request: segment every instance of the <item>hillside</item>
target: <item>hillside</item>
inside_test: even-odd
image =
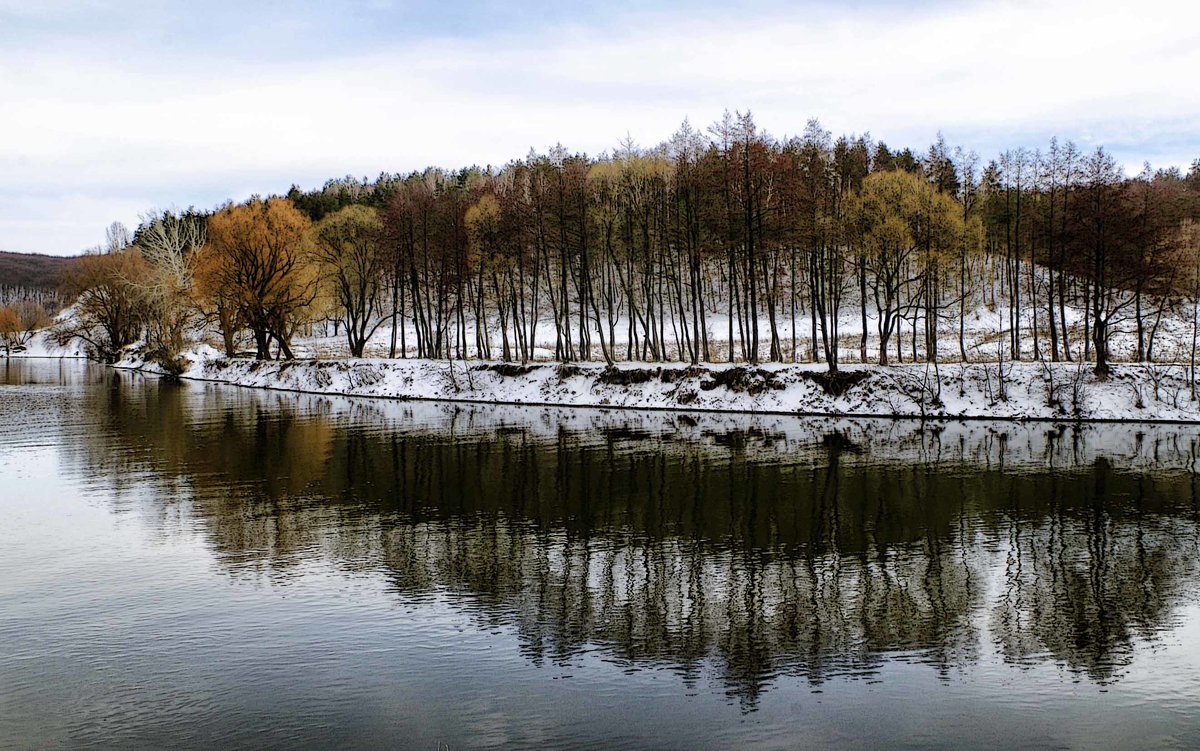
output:
[[[71,261],[71,257],[66,257],[19,253],[0,251],[0,287],[11,288],[24,288],[42,290],[52,290],[57,288],[62,269]]]

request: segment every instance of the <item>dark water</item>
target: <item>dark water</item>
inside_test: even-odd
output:
[[[32,362],[0,365],[0,748],[822,748],[1200,748],[1200,509],[1195,475],[1200,431],[1150,426],[947,425],[933,430],[906,423],[450,407],[314,397],[156,380],[72,363]]]

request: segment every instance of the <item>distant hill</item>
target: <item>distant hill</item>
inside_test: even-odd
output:
[[[32,290],[53,290],[57,288],[62,270],[73,258],[66,257],[19,253],[0,251],[0,287],[11,288],[22,288]]]
[[[67,257],[17,253],[0,251],[0,306],[14,304],[26,300],[33,300],[43,305],[48,313],[53,314],[65,306],[58,289],[63,270],[73,261],[74,257]]]

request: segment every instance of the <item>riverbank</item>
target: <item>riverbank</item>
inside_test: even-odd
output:
[[[307,393],[413,400],[452,401],[476,403],[744,413],[923,418],[972,419],[1200,422],[1200,402],[1192,401],[1185,367],[1179,365],[1117,364],[1108,380],[1096,380],[1087,364],[1010,362],[957,364],[849,365],[832,377],[822,365],[669,364],[621,363],[609,368],[601,363],[509,363],[470,361],[351,359],[268,361],[222,357],[211,348],[192,352],[181,378]],[[133,354],[117,364],[119,368],[161,373],[161,369]]]
[[[6,352],[4,347],[0,345],[0,358],[7,357],[13,359],[87,359],[86,345],[81,340],[75,340],[66,345],[61,345],[55,341],[49,329],[43,329],[36,332],[23,344],[13,346]]]

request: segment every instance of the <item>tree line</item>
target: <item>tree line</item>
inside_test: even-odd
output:
[[[866,135],[833,136],[814,119],[799,136],[777,139],[759,128],[750,114],[727,114],[702,132],[686,122],[663,144],[643,149],[627,139],[612,153],[590,158],[558,146],[502,166],[330,180],[322,189],[226,204],[213,211],[154,212],[131,234],[114,226],[105,251],[73,263],[65,285],[78,300],[76,321],[60,335],[84,337],[103,358],[144,337],[154,356],[171,363],[199,325],[218,333],[227,356],[252,343],[256,358],[293,357],[293,338],[318,322],[332,327],[356,358],[382,329],[389,357],[590,360],[824,362],[832,372],[845,360],[892,362],[998,357],[1089,361],[1106,374],[1113,328],[1132,322],[1138,360],[1152,360],[1164,316],[1200,303],[1200,159],[1188,170],[1149,170],[1129,178],[1103,147],[1087,153],[1053,140],[1045,150],[1011,150],[988,162],[939,138],[925,153],[892,149]],[[968,339],[968,319],[982,306],[1000,318],[1001,336],[989,354]]]

